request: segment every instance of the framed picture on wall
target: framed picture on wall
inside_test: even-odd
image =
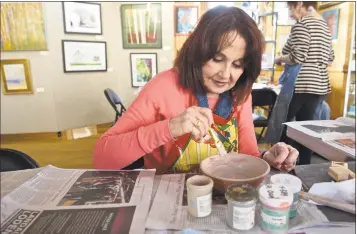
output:
[[[332,40],[333,40],[338,38],[338,34],[339,16],[339,9],[337,8],[335,9],[326,11],[322,13],[322,16],[326,22],[330,30],[332,36]]]
[[[322,9],[330,7],[338,4],[342,3],[344,2],[332,1],[334,2],[329,1],[323,2],[325,1],[321,1],[317,3],[317,7],[318,9]]]
[[[100,41],[89,41],[67,40],[62,40],[63,64],[64,72],[88,72],[107,71],[107,63],[106,42]]]
[[[198,6],[175,6],[175,10],[174,14],[175,18],[175,34],[178,35],[187,35],[191,32],[192,32],[197,23],[199,15],[198,8]]]
[[[133,49],[156,48],[162,48],[162,33],[161,10],[161,3],[148,3],[146,4],[139,4],[121,5],[121,17],[122,31],[123,49]]]
[[[63,8],[64,30],[65,33],[88,34],[101,35],[102,33],[101,5],[101,4],[97,3],[87,2],[63,2]]]
[[[1,78],[3,85],[3,94],[32,94],[33,92],[32,80],[31,75],[29,61],[26,59],[10,59],[6,60],[1,60]]]
[[[1,51],[43,51],[47,49],[43,11],[43,3],[39,2],[1,2]]]
[[[157,54],[155,53],[130,53],[130,62],[131,68],[132,86],[135,87],[140,87],[144,86],[147,82],[157,74]]]

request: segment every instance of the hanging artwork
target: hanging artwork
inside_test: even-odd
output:
[[[177,6],[176,5],[174,14],[175,16],[175,31],[176,35],[187,35],[191,32],[192,32],[198,20],[198,7],[196,6]]]
[[[66,40],[62,40],[63,60],[64,72],[88,72],[103,71],[107,71],[107,63],[106,46],[106,42],[96,41],[86,41]]]
[[[89,34],[102,35],[101,9],[101,4],[97,3],[85,2],[63,2],[63,9],[64,29],[65,33]]]
[[[157,74],[157,54],[155,53],[130,53],[131,72],[132,78],[132,86],[135,87],[139,87],[143,86],[152,78]]]
[[[3,94],[29,94],[33,93],[33,89],[31,76],[30,69],[29,61],[25,59],[11,59],[7,60],[1,60],[1,75],[3,86]]]
[[[161,3],[148,3],[146,4],[141,4],[121,5],[121,16],[123,49],[138,48],[162,48],[162,34],[161,11]]]
[[[1,2],[1,51],[24,51],[28,50],[30,51],[47,50],[45,31],[43,16],[43,10],[42,3],[37,2],[33,2],[5,3]]]
[[[295,19],[291,17],[289,8],[288,7],[287,2],[274,2],[273,4],[274,9],[275,10],[273,11],[278,13],[278,16],[277,25],[286,26],[291,26],[295,24],[296,22],[296,20]]]
[[[332,36],[332,40],[333,40],[338,38],[338,33],[339,15],[339,9],[337,8],[335,9],[323,12],[322,15],[322,16],[325,20],[330,30]]]
[[[327,1],[319,1],[321,2],[317,2],[317,7],[319,10],[333,6],[339,4],[344,3],[340,1],[333,1],[335,2]]]

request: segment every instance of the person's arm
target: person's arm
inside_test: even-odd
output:
[[[158,100],[160,91],[162,88],[158,83],[154,81],[150,83],[140,92],[140,94],[124,114],[116,123],[113,127],[108,130],[97,142],[94,151],[94,156],[93,160],[94,168],[101,169],[120,169],[129,165],[141,157],[159,147],[173,140],[169,128],[169,119],[163,120],[158,120],[159,109]]]
[[[294,63],[296,63],[301,64],[305,62],[309,50],[311,38],[310,33],[307,27],[302,23],[296,23],[298,24],[294,25],[291,34],[291,51],[289,55],[289,59]]]
[[[333,65],[332,64],[335,58],[334,50],[333,49],[332,44],[331,42],[330,53],[328,63],[329,65]]]
[[[259,152],[253,124],[252,103],[252,99],[251,94],[248,99],[243,103],[238,112],[238,127],[239,149],[239,153],[247,154],[252,156],[261,157],[261,153]]]

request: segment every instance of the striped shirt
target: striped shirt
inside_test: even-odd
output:
[[[314,16],[309,15],[304,17],[292,27],[289,38],[283,49],[282,54],[285,55],[289,55],[291,61],[295,63],[302,64],[300,71],[296,80],[295,89],[295,93],[307,93],[321,95],[328,94],[331,90],[327,68],[329,63],[331,63],[334,59],[334,52],[332,48],[332,43],[331,34],[326,22],[322,19],[315,18]]]

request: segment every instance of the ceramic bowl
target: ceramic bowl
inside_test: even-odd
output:
[[[256,187],[258,187],[263,180],[266,175],[270,172],[270,166],[267,162],[260,158],[248,155],[235,153],[230,153],[222,157],[218,155],[216,155],[207,158],[200,163],[200,169],[203,174],[211,178],[214,182],[214,187],[220,191],[225,192],[228,187],[232,184],[250,184]]]

